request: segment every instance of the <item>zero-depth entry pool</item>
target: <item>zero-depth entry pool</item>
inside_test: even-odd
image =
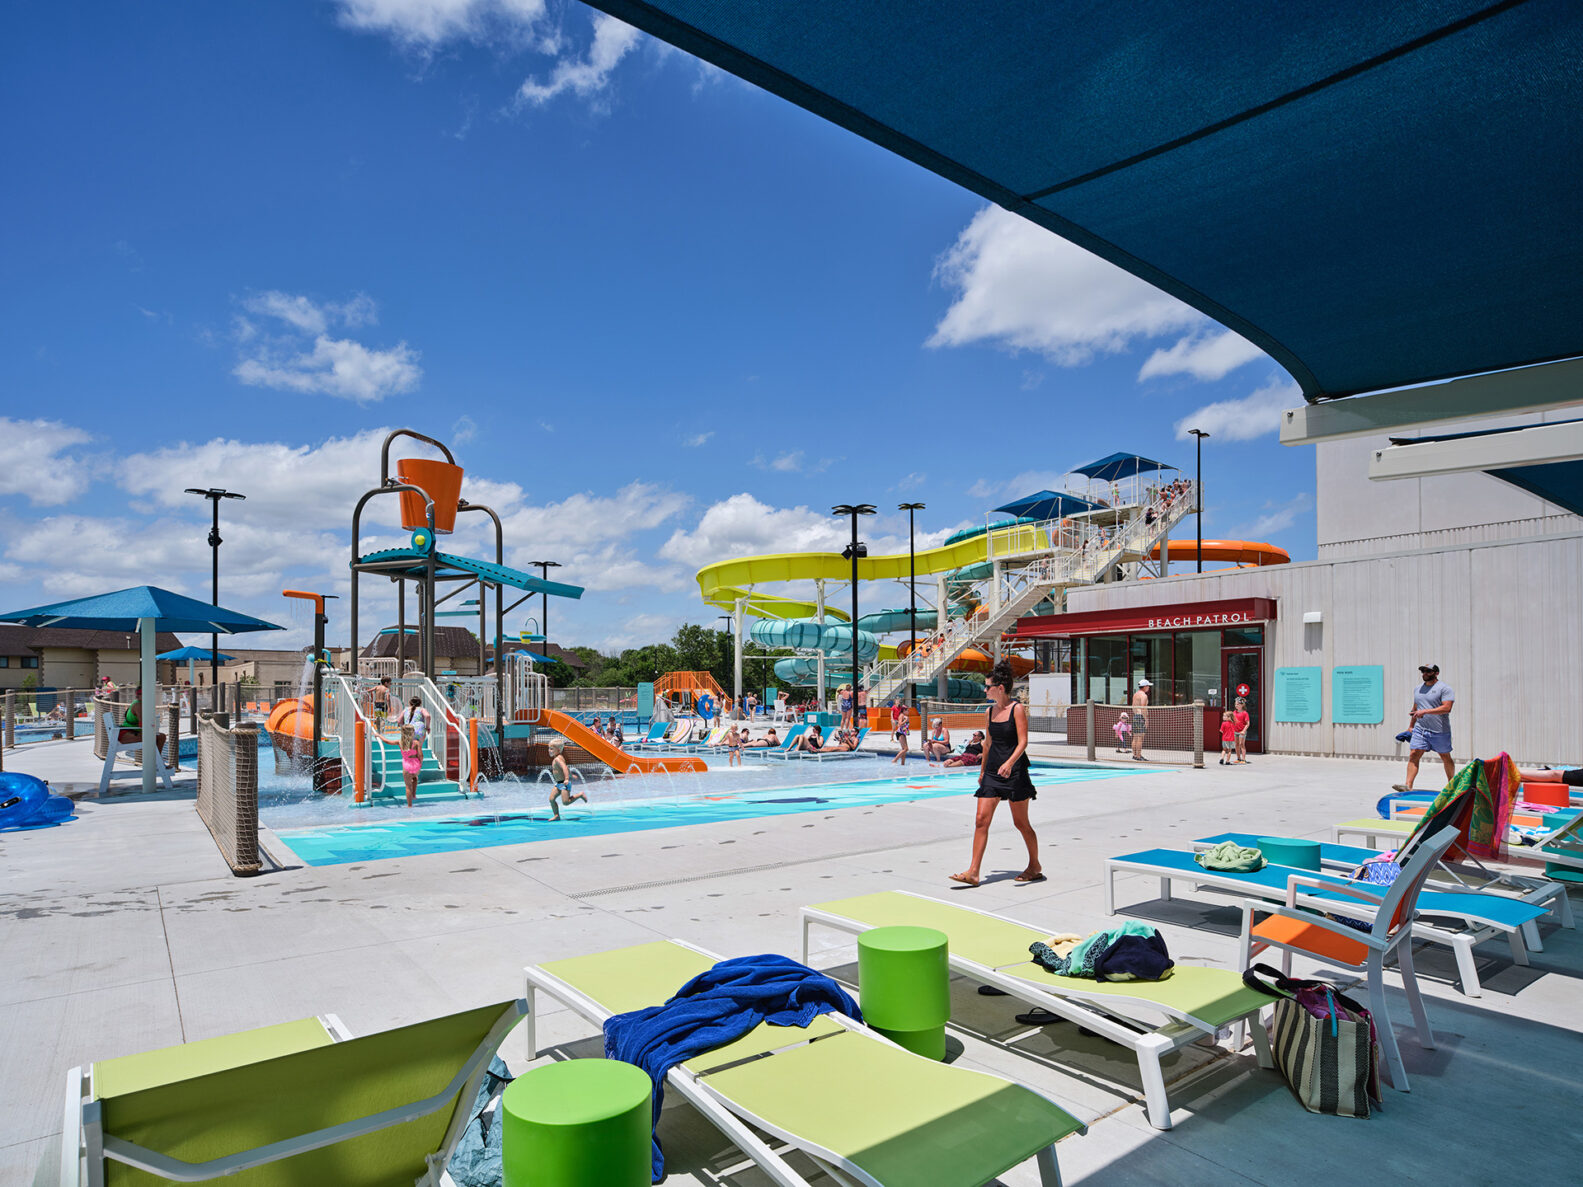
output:
[[[447,817],[277,831],[276,836],[307,865],[320,866],[550,840],[572,836],[598,836],[707,823],[958,796],[970,796],[977,787],[977,770],[942,771],[933,767],[927,775],[737,791],[712,794],[562,806],[562,820],[554,821],[547,807],[529,811],[459,815]],[[1034,777],[1041,790],[1064,784],[1126,777],[1140,772],[1127,769],[1058,766],[1034,763]]]

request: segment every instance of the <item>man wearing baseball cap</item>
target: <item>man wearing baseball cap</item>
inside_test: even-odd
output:
[[[1134,761],[1145,761],[1142,751],[1145,736],[1147,732],[1147,723],[1149,700],[1149,693],[1152,683],[1146,679],[1140,679],[1137,683],[1136,690],[1132,698],[1133,712],[1131,741]]]
[[[1438,664],[1427,663],[1419,667],[1421,685],[1414,690],[1408,760],[1405,781],[1392,787],[1399,792],[1411,792],[1417,776],[1421,757],[1429,750],[1440,755],[1448,784],[1456,768],[1451,754],[1452,742],[1450,715],[1455,697],[1454,691],[1440,680]]]

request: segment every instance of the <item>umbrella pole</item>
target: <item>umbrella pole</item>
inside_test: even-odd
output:
[[[156,747],[158,712],[157,703],[151,712],[150,706],[157,698],[155,653],[156,636],[155,619],[142,617],[138,621],[141,647],[140,682],[143,690],[139,700],[139,722],[141,734],[142,788],[144,794],[152,794],[156,786]]]

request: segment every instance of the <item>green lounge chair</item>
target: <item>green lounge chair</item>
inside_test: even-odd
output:
[[[439,1187],[482,1077],[502,1040],[528,1009],[520,998],[354,1039],[334,1017],[307,1019],[92,1064],[68,1073],[60,1187],[107,1187],[226,1178],[244,1187],[299,1187],[304,1184],[408,1184]]]
[[[780,1187],[808,1187],[808,1181],[781,1154],[787,1147],[803,1151],[840,1183],[876,1187],[977,1187],[1030,1158],[1036,1158],[1044,1187],[1060,1183],[1054,1142],[1087,1127],[1039,1093],[994,1075],[949,1066],[907,1052],[849,1017],[833,1013],[818,1016],[806,1029],[763,1024],[740,1039],[672,1068],[666,1084],[691,1103]],[[530,1048],[537,1055],[533,1028],[537,992],[545,992],[599,1027],[611,1015],[665,1002],[688,980],[712,967],[719,957],[680,941],[661,941],[528,967]],[[778,1151],[755,1130],[786,1144]]]
[[[802,907],[802,959],[807,963],[810,926],[817,924],[854,934],[880,926],[905,925],[935,928],[948,936],[949,964],[953,971],[1080,1025],[1135,1052],[1150,1122],[1159,1129],[1169,1129],[1172,1124],[1160,1057],[1200,1040],[1214,1041],[1220,1029],[1249,1020],[1260,1066],[1271,1066],[1266,1034],[1256,1018],[1269,997],[1246,987],[1234,971],[1196,966],[1179,966],[1162,982],[1107,982],[1053,975],[1029,958],[1029,945],[1048,939],[1051,933],[993,914],[906,891],[890,891]]]

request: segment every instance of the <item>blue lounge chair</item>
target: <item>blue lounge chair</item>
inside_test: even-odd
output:
[[[1516,964],[1529,964],[1523,929],[1547,913],[1544,907],[1501,896],[1471,892],[1425,891],[1417,899],[1419,916],[1436,916],[1458,921],[1460,928],[1433,924],[1420,917],[1414,920],[1413,933],[1417,938],[1452,948],[1464,994],[1476,997],[1482,993],[1473,959],[1473,946],[1495,936],[1506,935]],[[1159,848],[1107,859],[1105,891],[1107,913],[1115,914],[1115,875],[1131,873],[1159,878],[1161,899],[1171,899],[1173,881],[1182,881],[1236,895],[1280,902],[1286,901],[1292,878],[1315,879],[1314,871],[1272,864],[1252,873],[1235,873],[1206,869],[1195,861],[1193,852]],[[1319,878],[1324,887],[1303,890],[1304,898],[1336,902],[1336,913],[1363,919],[1368,914],[1367,905],[1355,902],[1354,891],[1360,885],[1344,878]]]

